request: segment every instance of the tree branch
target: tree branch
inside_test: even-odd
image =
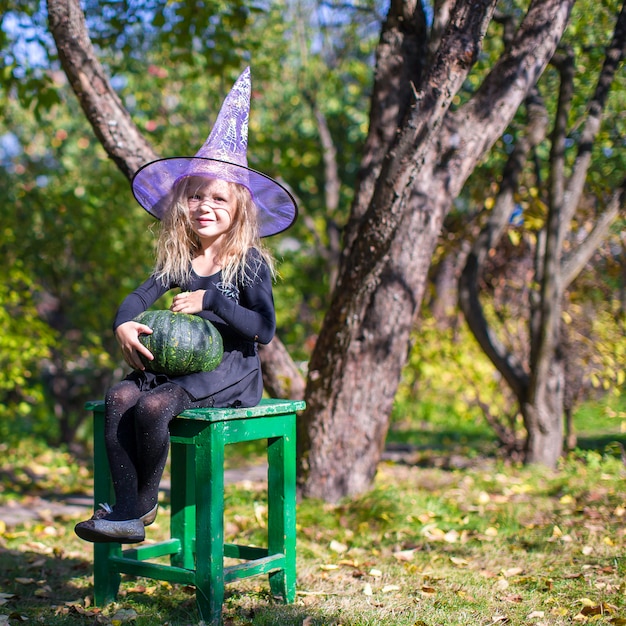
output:
[[[600,215],[592,230],[574,252],[567,257],[563,259],[561,272],[563,287],[565,289],[571,284],[580,273],[606,236],[612,224],[625,205],[626,197],[626,178],[622,183],[619,189],[615,191],[611,198],[607,207]]]
[[[583,191],[595,139],[599,131],[603,112],[614,76],[626,53],[626,0],[623,4],[614,29],[612,40],[606,51],[605,58],[593,97],[588,108],[589,113],[582,133],[577,156],[573,166],[572,171],[566,192],[563,218],[562,229],[569,228],[574,214],[579,204]],[[562,233],[560,240],[564,240],[566,234]]]
[[[519,400],[525,396],[528,382],[528,374],[519,360],[502,343],[487,322],[479,297],[479,282],[489,250],[496,246],[507,227],[514,205],[514,195],[518,187],[521,174],[529,154],[533,148],[545,138],[547,130],[547,115],[538,92],[535,88],[527,100],[528,122],[525,132],[521,134],[505,166],[496,201],[485,226],[478,235],[459,279],[459,303],[469,327],[485,353],[505,379]]]
[[[77,0],[48,0],[48,16],[50,29],[55,41],[62,66],[93,130],[106,151],[126,177],[130,179],[136,170],[145,163],[158,158],[153,149],[142,135],[118,97],[95,53],[88,34],[84,15]]]

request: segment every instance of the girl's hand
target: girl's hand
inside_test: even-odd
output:
[[[121,347],[122,353],[125,360],[133,369],[140,370],[146,370],[139,356],[139,352],[149,360],[155,359],[152,354],[139,340],[139,334],[152,334],[152,329],[146,325],[138,323],[134,321],[129,321],[119,325],[115,331],[116,338]]]
[[[174,297],[170,310],[174,312],[193,314],[197,313],[203,310],[203,301],[205,290],[198,290],[191,292],[182,292]]]

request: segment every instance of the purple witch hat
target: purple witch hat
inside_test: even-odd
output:
[[[160,220],[168,207],[174,185],[182,178],[193,176],[216,178],[240,184],[249,189],[258,211],[259,233],[261,237],[275,235],[287,229],[294,223],[297,216],[297,206],[290,192],[273,179],[248,167],[247,159],[248,126],[251,90],[250,67],[242,72],[224,101],[214,126],[205,143],[193,157],[176,157],[161,159],[145,164],[135,174],[132,181],[132,191],[139,204],[152,215]]]

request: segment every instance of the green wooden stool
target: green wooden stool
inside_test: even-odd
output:
[[[268,574],[272,593],[287,603],[294,602],[296,586],[296,487],[295,464],[296,412],[306,408],[303,401],[281,400],[262,400],[258,406],[251,408],[212,408],[187,410],[171,422],[171,506],[170,539],[159,543],[142,545],[123,550],[119,543],[94,543],[94,598],[98,606],[116,599],[122,573],[194,586],[200,618],[210,625],[221,625],[225,584],[254,575]],[[268,481],[268,533],[267,548],[224,543],[224,448],[229,443],[267,439]],[[95,400],[85,406],[94,413],[94,503],[111,502],[113,493],[104,440],[104,402]],[[243,562],[225,567],[224,557],[238,559]],[[162,556],[169,556],[169,564],[152,562]]]

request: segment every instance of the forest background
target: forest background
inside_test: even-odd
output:
[[[304,379],[341,265],[342,241],[358,185],[370,124],[376,62],[386,25],[402,3],[287,3],[207,2],[191,10],[189,3],[169,4],[154,2],[83,2],[90,38],[118,96],[157,154],[192,154],[206,137],[223,97],[243,65],[252,64],[254,90],[250,131],[251,166],[279,177],[298,198],[302,216],[292,230],[270,242],[280,262],[281,279],[275,287],[279,336]],[[125,371],[109,325],[119,301],[152,270],[152,220],[132,199],[126,178],[105,152],[83,114],[60,65],[44,4],[14,1],[3,14],[0,44],[3,118],[0,122],[0,189],[3,195],[0,298],[0,434],[6,442],[33,435],[55,446],[86,441],[90,430],[83,402],[98,396]],[[393,408],[393,429],[424,427],[439,414],[454,415],[467,422],[488,422],[494,430],[503,454],[514,461],[522,457],[526,427],[515,394],[467,327],[458,305],[457,285],[481,231],[498,205],[504,169],[529,124],[528,100],[466,181],[444,221],[424,281],[427,287],[415,321]],[[619,64],[605,101],[584,188],[565,250],[592,233],[613,200],[614,214],[577,277],[562,294],[562,361],[567,364],[565,415],[584,400],[619,393],[624,386],[626,274],[623,201],[625,80]],[[512,352],[529,362],[530,315],[536,277],[532,268],[550,216],[551,145],[544,135],[527,153],[506,220],[506,235],[489,247],[478,281],[483,313]],[[575,3],[559,50],[573,53],[571,93],[563,136],[564,170],[571,170],[621,6],[617,1]],[[507,25],[523,16],[523,3],[500,2],[468,74],[451,100],[457,108],[470,100],[507,45]],[[562,73],[556,61],[541,77],[536,93],[551,121],[560,110]],[[432,35],[445,4],[424,5],[424,16]]]

